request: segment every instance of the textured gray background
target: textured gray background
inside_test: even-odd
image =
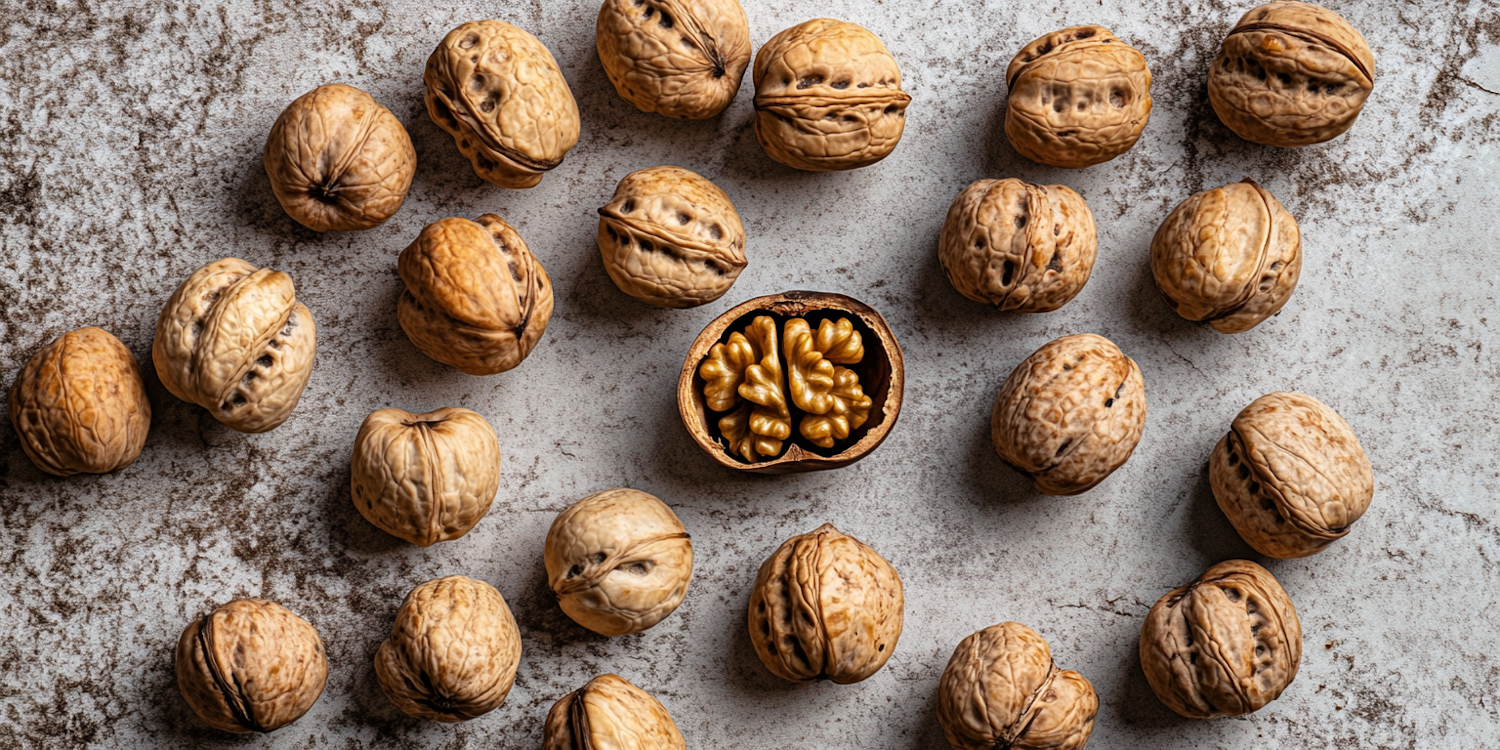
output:
[[[1331,2],[1369,38],[1379,61],[1375,94],[1352,132],[1328,144],[1288,152],[1241,142],[1218,123],[1206,101],[1203,75],[1221,37],[1249,4],[1070,0],[1036,6],[975,0],[747,2],[755,44],[818,13],[860,22],[882,37],[900,62],[912,99],[905,139],[885,162],[850,174],[800,174],[766,159],[752,134],[750,82],[722,118],[689,124],[640,113],[617,97],[596,60],[593,1],[483,4],[219,0],[172,9],[159,2],[3,2],[0,14],[0,383],[45,342],[71,328],[97,324],[117,334],[144,362],[155,418],[142,458],[114,476],[51,479],[28,463],[6,418],[0,440],[0,747],[536,747],[547,707],[595,674],[614,670],[660,697],[694,747],[943,748],[934,709],[938,676],[959,639],[1006,618],[1028,623],[1050,641],[1059,664],[1089,676],[1103,701],[1091,748],[1500,747],[1500,524],[1496,520],[1500,336],[1496,335],[1500,13],[1496,0]],[[1306,639],[1300,674],[1281,699],[1249,718],[1190,722],[1168,712],[1148,691],[1135,650],[1148,605],[1218,560],[1253,556],[1214,506],[1205,461],[1233,415],[1257,395],[1299,389],[1330,403],[1355,427],[1376,469],[1376,501],[1351,535],[1314,559],[1268,562],[1300,610]],[[675,415],[674,386],[686,347],[704,324],[735,302],[788,289],[840,290],[881,309],[905,348],[909,389],[901,420],[882,449],[852,468],[794,477],[747,477],[716,468],[687,438]],[[199,265],[229,254],[289,272],[320,327],[317,363],[302,403],[280,430],[241,436],[165,392],[148,365],[155,316],[172,289]],[[881,550],[906,581],[906,630],[890,664],[859,686],[784,684],[761,667],[745,635],[744,608],[757,566],[781,540],[830,520]],[[519,370],[474,378],[425,359],[395,323],[396,255],[430,220],[495,211],[516,225],[556,281],[557,309],[542,343]],[[421,74],[426,56],[451,26],[493,14],[537,33],[556,54],[584,113],[582,142],[537,189],[511,192],[482,182],[423,110]],[[1046,340],[1086,330],[1109,336],[1144,369],[1149,419],[1136,456],[1098,489],[1076,499],[1041,498],[995,458],[987,437],[990,401],[1012,366]],[[1232,338],[1178,319],[1157,297],[1145,260],[1154,227],[1182,197],[1247,176],[1261,180],[1300,220],[1306,255],[1301,285],[1280,317]],[[1100,224],[1100,257],[1085,291],[1058,313],[1002,315],[957,296],[936,264],[936,237],[950,199],[972,179],[1001,176],[1068,184],[1084,194]],[[694,536],[697,571],[684,606],[651,632],[608,641],[572,624],[546,589],[540,549],[553,514],[587,493],[622,484],[656,493],[674,507]],[[296,95],[334,80],[366,88],[406,124],[417,146],[418,172],[404,208],[382,228],[319,236],[290,221],[271,196],[259,151],[275,116]],[[1019,158],[1003,138],[1003,67],[1022,44],[1056,27],[1101,22],[1144,51],[1155,74],[1153,115],[1137,148],[1113,162],[1078,172],[1048,169]],[[502,490],[489,516],[466,538],[420,550],[373,529],[350,506],[348,460],[356,427],[371,409],[471,406],[496,424],[505,454]],[[725,299],[692,311],[653,310],[617,292],[597,260],[594,212],[627,172],[665,162],[696,169],[728,191],[748,225],[750,265]],[[395,711],[376,686],[370,660],[410,586],[456,572],[492,581],[510,601],[523,630],[524,656],[514,691],[501,709],[459,727],[419,722]],[[270,597],[308,618],[325,636],[331,669],[326,692],[306,717],[266,738],[234,739],[205,728],[176,693],[170,651],[187,621],[220,602],[246,596]]]

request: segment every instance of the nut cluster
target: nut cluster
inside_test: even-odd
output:
[[[544,727],[543,750],[686,750],[686,742],[665,707],[654,697],[617,675],[605,674],[591,680],[580,689],[563,697],[549,711]]]
[[[1029,628],[1017,622],[1004,622],[984,629],[965,638],[954,651],[939,683],[938,718],[951,745],[958,750],[992,750],[996,747],[1035,750],[1076,750],[1086,745],[1100,703],[1091,683],[1077,672],[1057,668],[1046,640]]]
[[[720,114],[735,97],[752,56],[748,20],[738,0],[605,0],[598,15],[596,34],[598,53],[604,70],[620,96],[643,111],[683,119],[706,119]]]
[[[182,633],[175,651],[175,670],[180,692],[199,717],[216,729],[232,733],[269,732],[296,721],[311,708],[323,691],[327,673],[326,655],[322,641],[313,626],[284,607],[273,602],[253,599],[232,601],[193,621]]]

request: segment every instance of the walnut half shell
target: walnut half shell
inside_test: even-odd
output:
[[[175,668],[179,689],[190,706],[205,722],[219,730],[235,733],[268,732],[296,721],[311,708],[323,691],[327,672],[325,649],[315,628],[280,604],[261,600],[235,600],[192,622],[182,633],[175,651]]]
[[[686,750],[686,742],[665,707],[654,697],[617,675],[605,674],[591,680],[583,687],[557,701],[548,713],[544,727],[543,750]]]
[[[951,745],[958,750],[993,750],[998,747],[1019,750],[1078,750],[1084,746],[1092,730],[1100,701],[1091,683],[1078,672],[1059,669],[1053,661],[1048,643],[1030,628],[1014,621],[991,626],[968,636],[956,648],[942,676],[939,687],[938,718]]]
[[[681,119],[706,119],[717,115],[729,106],[737,93],[752,54],[748,20],[739,0],[604,0],[596,25],[596,42],[601,63],[619,95],[639,109]]]

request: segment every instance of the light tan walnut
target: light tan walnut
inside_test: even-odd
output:
[[[152,351],[154,366],[165,388],[179,399],[200,405],[225,425],[244,433],[266,432],[282,424],[296,406],[310,376],[316,348],[316,328],[309,309],[296,299],[292,278],[283,272],[258,267],[238,258],[226,258],[202,267],[176,288],[158,317]]]
[[[604,0],[596,24],[596,42],[601,63],[619,95],[639,109],[681,119],[703,119],[716,116],[733,102],[752,54],[747,16],[737,0]]]
[[[1029,628],[1017,622],[1006,622],[983,629],[965,638],[954,651],[939,684],[938,717],[949,743],[958,750],[993,750],[998,747],[1019,750],[1080,750],[1090,735],[1100,702],[1090,682],[1077,672],[1057,668],[1046,640]]]
[[[741,455],[749,462],[779,455],[791,433],[791,418],[783,388],[783,372],[774,318],[767,316],[755,317],[743,333],[733,332],[726,343],[715,345],[700,367],[700,374],[708,382],[705,391],[711,404],[723,405],[717,412],[740,407],[719,420],[720,430],[731,452]]]
[[[795,318],[785,323],[783,338],[788,367],[788,386],[794,404],[805,413],[799,424],[800,434],[821,448],[832,448],[836,440],[843,440],[867,421],[874,401],[862,391],[856,372],[836,364],[856,364],[863,359],[864,351],[860,335],[846,318],[824,318],[815,335],[805,319]]]
[[[664,706],[649,694],[617,675],[605,674],[593,679],[583,687],[559,700],[549,711],[544,727],[543,750],[686,750],[685,740]]]
[[[175,651],[175,670],[180,692],[197,715],[214,728],[232,733],[269,732],[296,721],[312,707],[324,689],[327,672],[325,649],[317,631],[309,623],[277,603],[254,599],[231,601],[190,624],[181,635]]]

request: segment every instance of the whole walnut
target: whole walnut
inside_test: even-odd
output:
[[[405,597],[389,637],[380,644],[374,659],[375,674],[382,689],[395,706],[412,717],[446,722],[464,721],[484,715],[502,704],[512,687],[522,652],[518,627],[501,594],[487,583],[461,576],[450,576],[421,583]]]
[[[571,91],[551,53],[534,35],[498,19],[467,22],[448,33],[428,59],[423,77],[426,87],[425,101],[432,121],[451,135],[481,178],[506,188],[529,188],[538,185],[545,173],[561,164],[566,153],[576,145],[580,132],[580,114]]]
[[[607,273],[623,292],[658,307],[691,308],[718,299],[731,287],[746,264],[744,227],[730,199],[712,182],[691,171],[673,166],[661,166],[633,172],[620,181],[610,202],[600,208],[597,241]]]
[[[354,505],[369,522],[390,534],[422,547],[464,536],[486,515],[499,489],[501,452],[494,428],[478,413],[461,407],[448,407],[418,415],[396,408],[379,409],[366,417],[356,437],[351,464],[351,492]]]
[[[582,688],[558,700],[548,713],[544,727],[543,750],[685,750],[687,744],[665,707],[649,694],[617,675],[606,674],[594,678]]]
[[[369,229],[383,223],[400,208],[413,179],[416,157],[412,142],[399,120],[363,90],[341,84],[323,85],[293,101],[276,120],[264,148],[263,161],[274,194],[289,216],[314,231]]]
[[[798,683],[824,678],[843,685],[859,682],[876,673],[892,655],[901,633],[904,605],[902,585],[896,570],[872,548],[826,524],[813,531],[788,540],[761,566],[749,602],[749,636],[760,659],[775,675]]]
[[[152,352],[155,369],[166,389],[180,399],[200,405],[222,423],[240,432],[257,433],[274,429],[286,420],[298,402],[311,373],[316,347],[316,328],[309,309],[296,299],[293,282],[286,273],[258,267],[238,258],[225,258],[198,269],[174,291],[158,317]]]
[[[1057,167],[1082,168],[1109,161],[1129,150],[1136,143],[1148,121],[1152,105],[1150,94],[1151,74],[1142,54],[1100,25],[1072,27],[1048,34],[1026,45],[1009,64],[1006,75],[1009,89],[1005,131],[1013,147],[1026,158]]]
[[[1091,683],[1078,672],[1057,669],[1046,641],[1027,626],[1014,622],[1004,622],[973,633],[962,641],[954,651],[939,684],[938,717],[950,744],[959,750],[993,750],[998,747],[1019,750],[1077,750],[1086,745],[1100,703]]]
[[[414,345],[430,358],[473,375],[490,375],[510,370],[522,362],[543,335],[553,310],[553,291],[549,276],[517,232],[500,217],[487,213],[474,222],[463,218],[445,218],[428,225],[398,257],[398,270],[407,288],[398,301],[398,321]]]
[[[1301,656],[1301,628],[1296,612],[1286,593],[1269,571],[1252,561],[1230,560],[1212,567],[1192,583],[1165,594],[1148,612],[1138,649],[1146,678],[1159,699],[1175,712],[1189,718],[1242,715],[1257,710],[1279,696],[1296,676]]]
[[[1301,2],[1277,1],[1255,8],[1243,16],[1222,43],[1221,50],[1209,69],[1208,86],[1209,101],[1222,122],[1243,139],[1270,146],[1297,147],[1327,141],[1345,132],[1357,118],[1373,88],[1374,55],[1363,37],[1343,18],[1325,7]]]
[[[1351,525],[1367,511],[1373,495],[1373,468],[1352,429],[1335,411],[1308,395],[1279,391],[1258,398],[1237,415],[1228,434],[1215,446],[1210,463],[1210,481],[1217,503],[1245,541],[1262,554],[1277,558],[1304,557],[1318,552],[1348,533]]]
[[[327,672],[325,649],[317,631],[309,623],[275,602],[254,599],[231,601],[190,624],[181,635],[175,651],[175,670],[180,692],[197,715],[214,728],[232,733],[269,732],[296,721],[312,707],[324,689]]]
[[[1093,334],[1075,334],[1045,344],[1015,368],[1001,388],[992,413],[991,428],[994,447],[1002,460],[1032,480],[1037,490],[1048,495],[1076,495],[1093,488],[1126,462],[1141,438],[1147,409],[1141,369],[1109,340]]]
[[[747,16],[737,0],[604,0],[595,28],[598,53],[605,71],[620,96],[643,111],[683,119],[706,119],[720,114],[734,99],[752,55]]]
[[[756,55],[753,77],[756,92],[754,129],[760,144],[772,159],[798,169],[814,171],[850,170],[874,164],[890,154],[901,138],[910,95],[901,90],[901,76],[896,62],[879,38],[859,25],[831,19],[815,19],[782,31],[765,43]]]
[[[546,537],[544,558],[551,589],[557,595],[561,607],[574,621],[599,634],[614,636],[643,632],[673,612],[684,599],[693,569],[692,545],[683,524],[666,504],[648,493],[620,487],[595,493],[570,506],[556,517]]]
[[[1281,310],[1299,281],[1302,257],[1298,223],[1273,196],[1256,182],[1248,180],[1193,195],[1175,208],[1155,233],[1151,247],[1151,267],[1156,284],[1171,308],[1188,321],[1205,321],[1221,333],[1243,333]]]
[[[1081,196],[1062,185],[1032,185],[1016,179],[986,180],[972,182],[951,204],[939,241],[939,260],[949,281],[964,297],[1003,309],[1024,312],[1047,312],[1060,308],[1080,292],[1088,280],[1097,252],[1097,234],[1093,216]]]
[[[9,414],[24,452],[41,471],[61,477],[79,473],[107,473],[126,467],[140,455],[150,427],[151,410],[138,364],[133,354],[115,336],[94,326],[66,332],[40,349],[17,374],[8,396]]]

